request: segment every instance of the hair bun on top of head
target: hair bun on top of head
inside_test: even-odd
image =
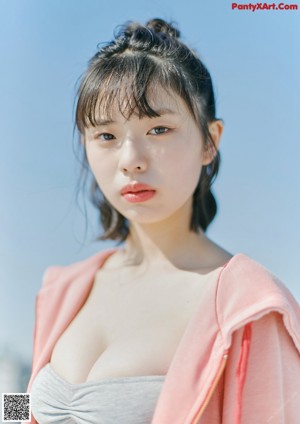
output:
[[[163,20],[158,18],[155,18],[150,20],[146,23],[146,27],[154,30],[154,32],[159,33],[165,33],[175,38],[180,38],[180,31],[171,24]]]
[[[127,23],[127,25],[123,27],[121,32],[127,36],[131,37],[133,33],[137,30],[143,28],[147,28],[151,30],[157,34],[166,34],[172,37],[177,39],[180,38],[180,31],[171,24],[159,18],[155,18],[150,20],[144,26],[136,22],[131,22]]]

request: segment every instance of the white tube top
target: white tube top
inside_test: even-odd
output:
[[[31,393],[32,414],[39,424],[55,423],[61,424],[150,424],[165,376],[150,376],[118,377],[106,379],[97,382],[69,383],[57,374],[49,363],[40,370],[33,383]]]

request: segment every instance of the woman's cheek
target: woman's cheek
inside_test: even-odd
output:
[[[114,168],[113,159],[108,155],[104,155],[95,149],[95,146],[92,146],[86,151],[87,155],[87,159],[91,170],[95,178],[99,185],[105,184],[106,180],[111,182],[112,175]]]
[[[193,152],[188,152],[184,149],[177,155],[170,155],[164,163],[161,163],[161,168],[164,172],[170,174],[168,179],[172,179],[173,183],[177,184],[178,189],[178,182],[180,182],[180,186],[184,186],[187,188],[191,186],[196,186],[199,180],[200,175],[202,167],[201,155],[197,151]]]

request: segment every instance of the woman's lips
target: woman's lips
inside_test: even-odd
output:
[[[121,191],[121,195],[128,201],[132,203],[143,202],[148,200],[154,196],[156,192],[151,186],[144,184],[136,182],[134,182],[124,187]]]

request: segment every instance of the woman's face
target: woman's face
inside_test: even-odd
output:
[[[177,95],[172,96],[162,89],[157,89],[152,96],[150,106],[161,115],[153,118],[147,117],[140,118],[135,112],[127,121],[117,109],[113,116],[113,120],[108,120],[106,116],[99,114],[97,127],[90,127],[86,129],[84,136],[86,151],[89,164],[96,180],[101,190],[110,203],[124,216],[130,221],[140,223],[152,223],[164,220],[170,217],[188,204],[191,206],[192,195],[198,183],[201,171],[203,154],[203,138],[183,100]],[[129,187],[125,193],[127,185],[137,183],[146,184],[148,189],[143,192],[140,187],[134,187],[140,192],[132,193],[135,188]]]

